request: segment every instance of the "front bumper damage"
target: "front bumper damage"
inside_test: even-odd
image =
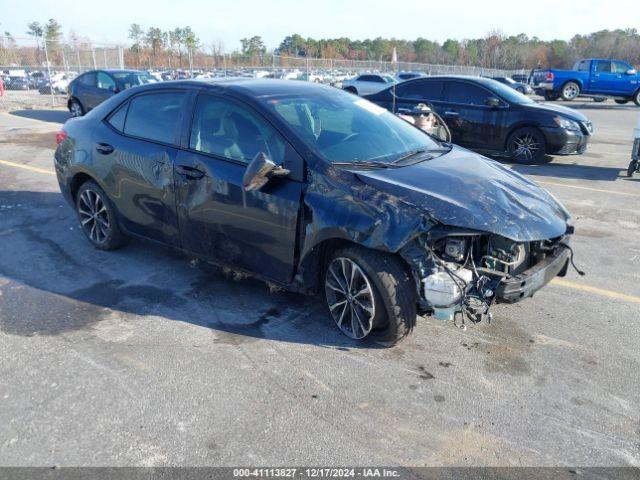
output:
[[[551,255],[529,269],[522,273],[509,278],[501,280],[496,290],[496,297],[499,302],[514,303],[534,295],[534,293],[544,286],[557,276],[565,276],[569,263],[569,257],[570,253],[568,248],[559,248],[555,255]]]
[[[401,254],[412,266],[418,291],[418,309],[423,314],[433,315],[440,320],[453,320],[457,326],[464,326],[465,318],[477,323],[484,319],[491,321],[490,307],[495,303],[514,303],[532,296],[555,277],[565,275],[571,259],[571,250],[568,243],[572,227],[568,228],[567,235],[553,239],[530,242],[515,242],[499,236],[466,230],[454,229],[450,231],[437,228],[421,237],[410,247],[404,248]]]

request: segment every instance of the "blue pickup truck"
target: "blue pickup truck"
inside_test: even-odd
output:
[[[537,70],[533,76],[533,86],[536,93],[545,97],[546,100],[556,100],[560,98],[567,101],[573,100],[579,96],[590,96],[598,100],[606,97],[613,98],[618,104],[624,104],[632,101],[640,107],[640,76],[634,67],[623,61],[608,59],[585,59],[576,62],[573,70],[559,70],[555,69]]]

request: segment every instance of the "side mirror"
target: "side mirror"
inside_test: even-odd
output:
[[[262,152],[259,152],[247,166],[243,179],[243,186],[246,191],[255,191],[259,190],[267,184],[270,178],[277,177],[283,177],[289,175],[290,171],[279,165],[277,165]]]
[[[637,70],[633,68],[632,68],[628,70],[627,70],[626,74],[629,75],[635,75],[637,74]]]
[[[485,105],[489,106],[490,107],[497,107],[501,105],[501,103],[499,99],[495,97],[488,97],[485,101]]]

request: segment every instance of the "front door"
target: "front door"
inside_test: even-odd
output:
[[[444,103],[439,111],[451,131],[452,137],[452,142],[467,147],[482,150],[503,150],[503,132],[508,105],[503,101],[501,106],[497,107],[486,106],[486,102],[489,97],[496,97],[494,93],[480,86],[469,82],[457,81],[449,81],[445,83]]]
[[[243,176],[249,162],[260,152],[275,162],[288,168],[301,160],[292,148],[264,118],[250,107],[228,97],[200,94],[196,101],[188,148],[178,153],[175,168],[176,195],[182,247],[217,262],[242,269],[282,283],[289,283],[293,277],[302,189],[301,179],[274,178],[259,191],[248,192],[243,189]]]

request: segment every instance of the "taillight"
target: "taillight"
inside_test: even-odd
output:
[[[546,80],[551,81],[555,80],[554,79],[554,74],[551,72],[547,72],[546,75]]]
[[[56,135],[55,140],[58,145],[64,141],[68,137],[67,133],[63,130],[60,130]]]

